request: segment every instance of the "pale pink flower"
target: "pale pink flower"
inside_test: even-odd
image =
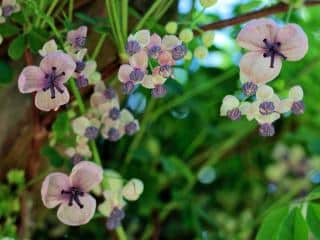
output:
[[[188,51],[186,47],[179,38],[174,35],[167,35],[163,37],[162,42],[162,49],[170,52],[174,60],[178,60],[183,59],[187,52]]]
[[[73,30],[68,32],[67,36],[67,40],[75,50],[79,50],[83,48],[84,48],[86,41],[87,36],[87,32],[88,28],[86,26],[82,26],[75,30]]]
[[[160,36],[157,34],[153,34],[150,39],[150,42],[148,46],[147,47],[148,56],[151,58],[157,59],[161,51],[161,45],[162,41]]]
[[[70,56],[64,53],[60,52],[53,52],[47,54],[41,61],[39,66],[28,66],[24,68],[19,77],[18,81],[18,85],[20,92],[25,93],[37,92],[35,98],[35,105],[41,110],[45,111],[56,110],[61,106],[69,102],[70,96],[68,90],[64,85],[69,79],[72,75],[76,67],[75,63]]]
[[[137,32],[134,35],[130,34],[128,38],[128,41],[125,48],[126,48],[126,52],[127,52],[129,56],[131,56],[139,52],[147,46],[149,45],[150,41],[150,31],[148,30],[141,30]]]
[[[96,201],[88,192],[93,189],[96,185],[100,184],[103,178],[103,171],[101,167],[91,162],[86,161],[82,161],[75,165],[72,170],[70,176],[63,173],[52,173],[47,176],[44,181],[41,188],[41,193],[43,204],[48,208],[53,208],[59,205],[57,216],[61,222],[67,225],[76,226],[88,223],[95,213],[96,205]]]
[[[240,32],[237,38],[238,45],[250,51],[242,57],[240,64],[240,70],[242,75],[244,75],[247,80],[257,84],[264,84],[274,79],[279,75],[282,65],[282,60],[297,61],[304,57],[308,50],[308,39],[301,27],[295,24],[288,24],[283,27],[278,27],[274,21],[269,19],[259,19],[250,21]]]
[[[143,79],[142,84],[145,88],[152,89],[152,94],[155,98],[159,98],[165,96],[167,92],[167,90],[163,83],[165,83],[167,79],[163,77],[158,73],[153,72],[155,73],[152,75],[148,75]]]

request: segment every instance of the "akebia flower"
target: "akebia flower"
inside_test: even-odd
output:
[[[250,21],[239,33],[237,39],[238,45],[250,51],[242,57],[240,64],[240,70],[243,75],[252,82],[256,84],[264,84],[274,79],[279,75],[282,65],[282,61],[286,60],[291,61],[298,61],[304,57],[308,50],[308,39],[301,27],[296,24],[288,24],[282,27],[278,27],[274,21],[269,19],[259,19]]]
[[[82,26],[75,30],[73,30],[68,32],[67,37],[67,41],[75,50],[79,50],[83,48],[84,48],[86,42],[87,34],[87,30],[88,30],[86,26]]]
[[[69,79],[72,75],[75,70],[76,65],[70,56],[64,53],[59,51],[48,53],[41,61],[39,67],[35,66],[28,66],[24,68],[19,77],[18,81],[18,85],[20,92],[27,93],[36,92],[35,100],[35,104],[40,110],[44,111],[57,110],[60,106],[69,102],[70,96],[68,90],[64,85]]]
[[[61,222],[67,225],[76,226],[88,223],[95,213],[96,205],[96,201],[88,192],[93,189],[96,185],[100,184],[103,178],[103,171],[101,167],[91,162],[86,161],[82,161],[75,165],[72,170],[70,176],[63,173],[52,173],[47,176],[42,184],[41,193],[43,204],[48,208],[53,208],[59,205],[57,216]]]
[[[131,56],[137,53],[142,49],[148,45],[149,45],[150,41],[150,31],[148,30],[141,30],[132,35],[132,34],[128,37],[128,41],[125,48],[126,48],[126,52],[127,52],[129,56]]]
[[[16,0],[3,0],[0,9],[0,23],[1,23],[5,22],[5,18],[11,16],[13,13],[18,12],[19,12],[21,8],[19,4],[18,4]]]
[[[226,116],[230,119],[233,120],[237,120],[241,118],[240,104],[239,100],[235,97],[231,95],[228,95],[224,97],[223,102],[220,109],[220,115],[222,116]]]

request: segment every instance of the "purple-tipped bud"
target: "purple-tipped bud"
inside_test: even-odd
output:
[[[175,60],[179,60],[184,58],[184,57],[187,53],[187,49],[185,45],[184,44],[180,44],[182,45],[179,45],[173,48],[172,53],[172,58]]]
[[[120,136],[120,133],[118,129],[114,128],[110,128],[108,132],[108,139],[111,141],[115,141],[119,140]]]
[[[124,210],[120,209],[116,207],[114,208],[113,209],[110,216],[117,219],[121,221],[122,220],[124,219],[125,215],[125,214]]]
[[[82,88],[88,86],[89,82],[87,78],[86,78],[82,75],[81,75],[76,79],[76,83],[78,88]]]
[[[73,164],[74,165],[75,165],[84,160],[84,158],[79,154],[75,154],[71,159],[71,160]]]
[[[77,61],[76,63],[76,67],[75,72],[78,73],[82,72],[84,70],[85,66],[85,62],[83,61]]]
[[[244,95],[248,97],[253,96],[255,96],[258,88],[258,86],[252,82],[246,82],[242,87]]]
[[[2,13],[4,17],[8,17],[11,16],[14,11],[14,6],[10,5],[6,5],[8,6],[3,6],[2,9]]]
[[[74,43],[76,48],[83,48],[85,45],[86,41],[86,37],[82,36],[80,36],[76,38],[75,39]]]
[[[127,135],[131,136],[137,132],[138,128],[136,123],[135,122],[132,122],[128,123],[125,127],[125,131]]]
[[[292,113],[296,115],[300,115],[304,113],[304,102],[302,101],[297,101],[299,102],[294,102],[291,108]]]
[[[162,67],[161,65],[159,71],[160,75],[164,78],[170,78],[168,77],[172,76],[173,72],[172,67],[169,65],[163,65]]]
[[[239,108],[235,108],[227,112],[227,114],[228,118],[232,120],[233,121],[239,120],[241,117],[241,112]]]
[[[127,53],[131,56],[140,51],[141,48],[139,43],[138,42],[134,40],[129,40],[131,41],[128,41],[125,48]]]
[[[111,119],[115,121],[115,120],[119,119],[120,115],[120,110],[118,108],[114,107],[109,111],[109,116]]]
[[[99,133],[99,129],[93,126],[89,126],[91,127],[87,127],[85,131],[85,137],[86,137],[91,140],[93,140],[97,138]]]
[[[152,96],[155,98],[160,98],[165,96],[167,92],[167,88],[163,85],[156,85],[154,89],[152,89]]]
[[[109,87],[105,90],[104,95],[106,98],[106,99],[110,100],[114,98],[115,98],[116,94],[116,92],[113,88]]]
[[[130,80],[134,82],[137,82],[142,81],[145,75],[145,73],[141,70],[137,68],[133,70],[129,75]]]
[[[157,45],[156,45],[152,46],[152,47],[148,49],[148,56],[155,59],[158,58],[159,54],[161,50],[161,47]]]
[[[134,83],[132,81],[128,81],[128,82],[122,84],[121,88],[123,93],[125,94],[129,94],[132,93],[132,92],[134,88]]]
[[[271,114],[275,111],[275,107],[273,102],[262,102],[259,106],[259,112],[263,115],[267,115]]]
[[[273,125],[268,123],[266,123],[261,125],[260,124],[259,132],[261,136],[265,137],[269,137],[274,136],[275,133],[275,129]]]

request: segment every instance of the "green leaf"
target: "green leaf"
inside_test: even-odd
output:
[[[12,68],[9,64],[2,60],[0,60],[0,73],[1,71],[0,78],[0,85],[2,85],[7,84],[11,82],[13,78],[13,72]]]
[[[11,42],[8,49],[8,53],[10,57],[14,60],[18,60],[19,59],[23,56],[25,45],[25,40],[23,35],[19,35],[18,37]]]
[[[25,179],[24,171],[22,170],[16,169],[12,169],[14,170],[10,170],[7,175],[7,179],[10,184],[15,184],[19,185],[24,183]]]
[[[29,32],[27,38],[28,36],[28,41],[30,48],[33,53],[37,53],[39,49],[41,49],[44,43],[46,42],[47,38],[41,34],[41,32],[37,30],[39,29],[34,29]]]
[[[63,164],[65,159],[53,148],[47,145],[48,146],[44,146],[41,150],[41,155],[44,157],[48,158],[49,161],[52,166],[57,167],[61,167]]]
[[[281,207],[283,208],[279,208],[275,209],[268,214],[263,221],[262,225],[259,230],[257,235],[256,240],[276,240],[277,233],[279,232],[280,226],[286,217],[288,213],[289,209],[288,207]]]
[[[94,18],[86,14],[82,13],[76,13],[75,16],[79,19],[83,21],[83,23],[94,25],[97,24],[97,20]]]
[[[313,234],[316,238],[316,239],[320,239],[320,227],[319,229],[320,223],[320,204],[310,203],[308,204],[307,215],[307,221],[309,228]]]
[[[20,29],[17,27],[9,23],[3,23],[1,24],[0,25],[0,35],[2,35],[4,37],[9,37],[14,35],[20,32]]]
[[[306,223],[301,213],[301,209],[297,208],[296,208],[294,209],[293,209],[280,226],[280,230],[278,236],[277,235],[277,240],[308,240],[308,228]]]

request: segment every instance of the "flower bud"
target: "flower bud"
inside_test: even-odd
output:
[[[199,59],[203,59],[207,57],[208,53],[208,49],[206,47],[202,46],[198,46],[194,51],[194,56]]]
[[[212,6],[217,3],[217,0],[200,0],[200,4],[205,8],[211,7]]]
[[[191,41],[192,41],[192,40],[194,36],[193,31],[189,28],[185,28],[187,29],[184,29],[180,32],[179,37],[183,42],[188,43]]]
[[[131,179],[124,187],[122,191],[122,195],[128,200],[130,201],[134,201],[138,199],[142,193],[144,188],[143,182],[141,180],[137,179],[133,178],[135,179]]]
[[[212,46],[214,38],[214,33],[211,31],[206,31],[208,32],[204,32],[202,35],[202,40],[203,42],[205,47],[207,47],[207,48]]]
[[[184,58],[184,59],[188,61],[192,60],[193,55],[191,51],[189,49],[187,53]]]
[[[178,28],[178,24],[176,22],[172,21],[171,21],[167,23],[165,27],[166,32],[170,34],[174,34],[176,33]]]

